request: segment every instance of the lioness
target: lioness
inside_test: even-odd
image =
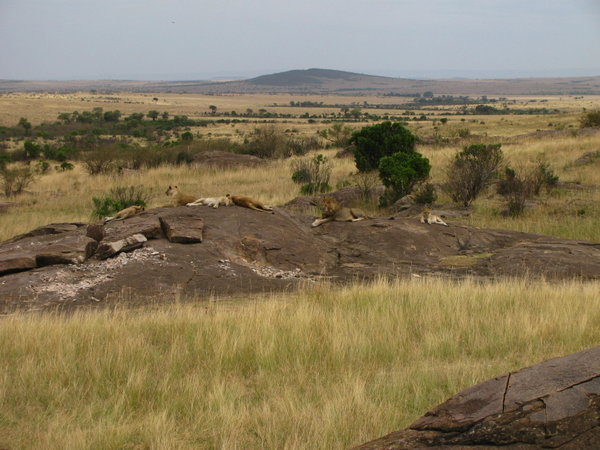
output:
[[[179,190],[178,186],[169,186],[165,194],[171,197],[173,206],[184,206],[188,203],[195,202],[198,198],[184,193]]]
[[[223,197],[218,197],[200,198],[193,202],[187,204],[187,206],[197,206],[201,205],[210,206],[217,209],[221,205],[226,206],[230,206],[234,204],[229,196],[221,196]]]
[[[421,212],[420,221],[421,223],[434,224],[438,224],[446,226],[448,226],[438,215],[432,214],[430,209],[426,208]]]
[[[127,208],[121,210],[117,212],[114,216],[105,218],[104,223],[114,220],[123,220],[141,212],[145,210],[145,206],[134,205]]]
[[[324,223],[332,221],[350,221],[354,222],[370,218],[362,210],[355,208],[350,208],[342,206],[333,196],[325,196],[321,201],[321,206],[323,211],[321,219],[317,219],[312,223],[312,227],[316,227],[321,225]]]
[[[230,199],[234,205],[251,209],[258,211],[264,212],[275,213],[271,207],[265,205],[261,202],[250,197],[246,196],[232,196],[229,194],[227,194],[226,197],[231,198]]]

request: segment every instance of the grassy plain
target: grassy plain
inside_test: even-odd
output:
[[[405,426],[432,407],[462,389],[502,373],[592,346],[600,342],[600,284],[572,282],[553,284],[524,280],[483,283],[470,280],[451,282],[434,279],[384,281],[338,288],[320,284],[292,294],[197,305],[176,305],[155,310],[78,313],[67,316],[14,315],[2,318],[0,341],[0,448],[66,448],[347,448]]]
[[[68,316],[21,314],[4,317],[0,327],[0,448],[346,448],[402,427],[458,391],[493,376],[600,343],[600,283],[511,280],[489,282],[425,279],[381,281],[338,288],[318,284],[292,293],[137,310],[78,312]],[[513,167],[528,167],[543,156],[563,182],[571,182],[535,198],[535,205],[517,220],[501,216],[502,201],[490,193],[475,201],[473,215],[460,221],[482,227],[507,228],[600,242],[600,161],[579,167],[572,164],[583,152],[600,149],[600,135],[578,133],[580,111],[600,107],[600,97],[519,97],[511,109],[543,105],[560,113],[537,115],[450,116],[454,108],[418,110],[416,114],[435,114],[427,121],[411,121],[408,126],[424,140],[417,149],[432,161],[432,182],[443,182],[444,166],[457,150],[472,142],[502,142],[505,155]],[[275,160],[260,169],[218,170],[191,166],[167,166],[116,175],[89,176],[78,163],[73,171],[39,174],[26,192],[8,200],[19,203],[0,214],[0,241],[50,222],[89,221],[92,209],[91,196],[102,196],[115,186],[142,185],[153,194],[149,207],[166,205],[165,186],[175,183],[189,193],[206,196],[234,193],[253,195],[276,206],[298,196],[298,187],[291,180],[290,160]],[[323,101],[327,103],[381,103],[389,99],[364,97],[238,96],[210,96],[163,94],[80,94],[0,94],[0,125],[14,126],[22,116],[36,123],[55,120],[59,112],[90,110],[97,106],[126,113],[156,110],[198,118],[210,117],[210,104],[219,110],[268,110],[322,113],[322,108],[290,108],[289,101]],[[193,132],[240,139],[258,124],[215,124]],[[352,181],[353,160],[334,158],[337,149],[319,150],[333,161],[332,185]],[[331,125],[299,119],[281,119],[278,126],[310,137]],[[534,135],[537,130],[564,131],[558,134]],[[467,137],[457,138],[461,129],[469,129]],[[450,201],[441,193],[438,203]],[[357,128],[367,123],[355,122],[349,125]]]

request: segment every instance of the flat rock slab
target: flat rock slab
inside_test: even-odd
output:
[[[203,219],[181,214],[172,214],[168,215],[162,215],[158,217],[164,234],[170,242],[187,244],[190,243],[198,243],[202,242],[203,236],[204,223]]]
[[[594,347],[571,355],[546,361],[536,365],[483,382],[460,393],[427,413],[404,430],[398,431],[358,447],[364,449],[444,448],[448,446],[508,446],[512,448],[600,448],[600,347]]]
[[[126,238],[111,242],[103,241],[100,244],[96,252],[96,257],[99,259],[105,259],[122,252],[127,252],[141,247],[148,240],[143,234],[137,233]]]

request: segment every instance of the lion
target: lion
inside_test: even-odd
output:
[[[184,206],[188,203],[196,202],[197,199],[198,198],[184,193],[179,190],[178,186],[169,186],[165,194],[171,197],[173,206]]]
[[[430,209],[429,208],[425,208],[421,213],[420,218],[420,222],[422,223],[433,224],[438,224],[446,226],[448,226],[438,215],[432,214]]]
[[[222,196],[220,197],[216,197],[200,198],[193,202],[187,204],[187,206],[199,206],[201,205],[210,206],[214,208],[218,208],[221,205],[225,206],[229,206],[233,205],[231,198],[227,196]]]
[[[271,213],[274,214],[272,207],[264,205],[263,203],[250,197],[246,196],[233,196],[227,193],[226,197],[229,198],[234,205],[251,209],[258,211]]]
[[[127,208],[121,210],[117,212],[114,216],[105,218],[104,223],[114,220],[123,220],[139,213],[145,211],[145,207],[140,205],[134,205]]]
[[[322,218],[314,220],[311,227],[316,227],[321,225],[324,223],[332,221],[339,221],[354,222],[367,219],[369,218],[364,212],[356,208],[350,208],[342,206],[333,196],[325,196],[321,201],[321,206],[323,210]]]

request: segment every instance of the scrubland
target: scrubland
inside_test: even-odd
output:
[[[324,284],[308,285],[296,292],[228,299],[213,298],[182,304],[167,298],[169,306],[37,315],[14,314],[0,319],[0,448],[346,448],[403,427],[461,389],[503,373],[600,343],[600,284],[596,282],[551,282],[522,279],[485,281],[424,278],[408,280],[381,280],[342,287]],[[408,124],[424,140],[416,149],[432,161],[432,183],[444,182],[444,167],[457,151],[472,142],[503,142],[502,151],[513,167],[529,167],[541,159],[547,161],[563,184],[542,193],[519,219],[501,216],[502,201],[491,192],[475,200],[473,213],[459,222],[481,227],[514,229],[600,243],[600,161],[578,167],[572,164],[582,153],[600,149],[600,135],[578,133],[578,118],[583,108],[598,107],[600,99],[547,98],[545,104],[562,112],[548,115],[451,116],[435,110],[436,120]],[[221,170],[192,166],[164,166],[112,175],[88,175],[79,163],[72,171],[39,174],[27,191],[9,200],[19,203],[0,214],[0,241],[51,222],[91,221],[92,197],[104,195],[115,186],[142,185],[151,193],[150,207],[167,205],[166,186],[177,183],[185,192],[205,196],[232,194],[252,195],[269,204],[281,205],[299,195],[298,186],[291,181],[291,159],[276,159],[261,168]],[[290,96],[183,96],[160,94],[156,103],[151,96],[134,95],[118,104],[123,111],[134,112],[156,108],[205,117],[210,103],[225,109],[259,108],[290,101]],[[15,103],[10,118],[0,116],[1,123],[14,125],[31,108],[37,108],[37,121],[54,120],[57,112],[96,106],[113,107],[109,100],[87,94],[53,105],[47,96],[32,94],[24,100],[1,95],[0,104]],[[353,160],[334,158],[338,148],[317,150],[333,162],[332,186],[352,184]],[[201,130],[204,137],[240,137],[256,124],[217,125]],[[328,125],[299,120],[277,124],[309,137]],[[566,130],[560,134],[535,135],[536,130]],[[450,203],[450,199],[440,191],[438,204]],[[458,139],[459,130],[467,128],[469,133]],[[527,107],[527,99],[520,99],[519,107]]]

